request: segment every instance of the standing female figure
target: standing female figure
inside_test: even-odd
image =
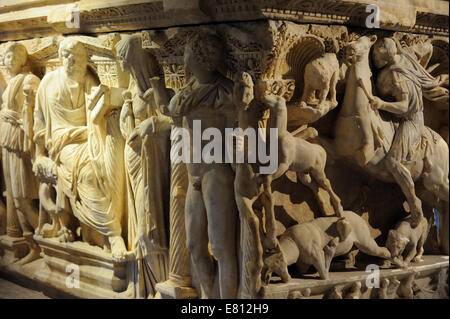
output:
[[[168,237],[166,225],[168,217],[169,189],[169,140],[171,123],[169,118],[163,115],[155,105],[150,82],[158,73],[159,69],[153,56],[142,47],[142,40],[138,35],[122,38],[116,45],[117,54],[121,68],[130,71],[131,76],[128,90],[124,92],[124,104],[121,111],[120,122],[121,131],[126,140],[125,151],[125,165],[127,173],[128,207],[129,216],[128,221],[128,244],[135,253],[137,262],[136,273],[136,297],[147,298],[154,297],[156,293],[155,288],[156,283],[166,281],[168,274]]]

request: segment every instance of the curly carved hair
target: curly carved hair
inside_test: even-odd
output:
[[[222,58],[223,48],[224,50],[223,43],[219,37],[213,34],[206,33],[196,33],[188,39],[186,44],[185,51],[190,50],[197,62],[203,66],[209,71],[213,71],[216,70]]]

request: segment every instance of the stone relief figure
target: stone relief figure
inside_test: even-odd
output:
[[[22,45],[17,43],[12,43],[7,47],[4,58],[4,63],[10,73],[11,78],[2,97],[3,102],[0,113],[0,144],[2,148],[2,161],[7,193],[12,197],[14,206],[23,235],[29,244],[30,252],[17,263],[25,264],[39,258],[40,250],[33,238],[34,230],[37,226],[38,211],[32,204],[32,200],[38,198],[39,181],[32,171],[32,161],[34,154],[33,131],[33,119],[34,97],[40,81],[38,77],[29,72],[27,60],[28,56],[27,49]]]
[[[59,233],[61,241],[73,240],[74,236],[67,223],[66,214],[71,209],[75,217],[80,221],[83,241],[103,247],[107,250],[111,249],[113,258],[119,261],[123,261],[127,250],[123,239],[121,221],[124,210],[124,177],[123,156],[124,142],[120,132],[118,108],[112,109],[111,104],[105,101],[110,99],[108,88],[100,86],[93,91],[90,100],[88,96],[92,89],[98,84],[92,73],[88,71],[87,65],[88,57],[86,48],[81,42],[74,39],[66,38],[60,44],[58,53],[62,63],[61,67],[45,75],[37,91],[34,121],[34,139],[36,143],[36,159],[33,167],[42,180],[57,176],[56,189],[56,214],[61,226]]]
[[[256,296],[260,286],[263,250],[277,256],[278,244],[275,234],[275,217],[272,197],[271,182],[285,174],[288,169],[296,172],[299,180],[313,191],[325,216],[326,214],[325,204],[319,194],[319,189],[323,188],[329,194],[334,211],[338,218],[342,216],[343,209],[339,198],[332,189],[331,185],[324,172],[326,161],[326,152],[321,146],[310,143],[303,139],[292,135],[287,129],[287,110],[284,95],[292,94],[288,88],[283,88],[276,82],[278,96],[272,93],[272,89],[268,87],[268,81],[258,80],[255,99],[253,99],[253,82],[250,75],[244,72],[235,82],[235,103],[239,109],[239,126],[243,131],[249,127],[256,129],[261,127],[260,121],[262,117],[257,115],[258,107],[270,111],[270,116],[267,120],[266,127],[271,128],[276,128],[278,133],[278,166],[272,174],[263,175],[255,172],[255,164],[245,163],[236,165],[235,192],[236,201],[241,217],[243,248],[244,254],[248,259],[248,265],[244,266],[241,275],[241,284],[248,282],[246,293],[250,296]],[[265,222],[266,236],[261,242],[259,227],[261,223],[253,210],[253,204],[260,198],[265,210]],[[241,290],[242,295],[246,294]]]
[[[340,77],[340,67],[335,53],[326,53],[320,57],[311,61],[305,66],[304,81],[305,85],[301,101],[308,105],[314,105],[320,109],[328,101],[330,105],[328,108],[332,108],[336,107],[338,103],[336,97],[336,86]],[[327,100],[329,94],[330,99]]]
[[[233,182],[234,176],[231,166],[225,163],[225,158],[221,158],[221,162],[194,162],[192,155],[201,154],[204,145],[196,145],[193,141],[193,127],[195,119],[201,121],[201,128],[218,128],[225,137],[225,127],[232,128],[235,120],[233,98],[233,83],[218,72],[218,68],[223,56],[223,47],[222,42],[216,35],[200,32],[193,35],[186,44],[184,54],[184,61],[186,69],[192,76],[189,82],[168,103],[163,101],[168,99],[167,91],[154,87],[158,103],[162,108],[167,108],[166,112],[175,118],[184,117],[183,126],[190,134],[190,153],[191,157],[187,165],[189,183],[186,198],[186,209],[185,213],[186,223],[187,246],[191,254],[192,264],[200,282],[204,297],[236,298],[238,281],[238,263],[236,253],[236,228],[237,214],[234,199]],[[217,275],[219,296],[214,295],[215,290],[214,283]],[[214,257],[217,261],[217,273],[215,269]],[[212,255],[209,251],[208,242]]]
[[[422,256],[424,252],[424,244],[428,236],[431,224],[423,216],[419,224],[416,228],[412,228],[409,220],[412,216],[408,216],[399,222],[398,222],[394,229],[389,230],[386,246],[389,250],[391,254],[392,260],[397,266],[403,267],[407,267],[411,261],[418,262],[423,261]]]
[[[369,255],[387,259],[391,257],[389,250],[384,247],[379,247],[375,241],[371,236],[369,228],[366,222],[358,215],[350,211],[344,211],[342,215],[346,218],[343,221],[334,216],[317,218],[309,222],[295,225],[287,229],[281,236],[279,240],[283,259],[277,258],[276,255],[271,256],[265,260],[264,278],[269,283],[272,272],[279,274],[284,282],[290,281],[290,276],[288,272],[287,266],[296,264],[300,274],[306,273],[311,265],[317,270],[321,279],[328,279],[329,275],[329,270],[332,259],[337,256],[345,255],[351,250],[354,245],[362,252]]]
[[[378,178],[386,182],[396,182],[404,193],[411,211],[411,222],[413,227],[417,226],[423,215],[421,201],[419,197],[432,207],[437,207],[441,215],[441,250],[448,255],[448,203],[449,199],[448,160],[448,145],[441,137],[423,124],[423,98],[431,94],[435,97],[436,91],[441,91],[444,99],[449,93],[439,88],[439,82],[426,72],[420,65],[389,38],[380,40],[374,48],[373,58],[376,67],[380,70],[377,80],[377,88],[380,94],[385,100],[373,96],[370,77],[372,73],[369,66],[369,50],[378,39],[374,35],[369,37],[365,36],[349,44],[352,55],[344,99],[335,127],[335,144],[340,155],[353,161]],[[424,187],[420,194],[416,194],[415,181],[420,181]]]
[[[128,242],[135,254],[137,262],[137,275],[135,279],[137,283],[136,296],[145,298],[154,297],[156,293],[155,288],[156,283],[161,282],[167,279],[168,265],[168,236],[165,223],[165,218],[168,214],[165,196],[168,192],[169,176],[169,165],[168,146],[171,122],[170,118],[162,114],[156,106],[152,92],[151,81],[155,81],[159,71],[155,58],[142,48],[142,41],[139,35],[134,35],[129,37],[125,37],[116,44],[116,49],[119,62],[124,71],[129,70],[131,74],[129,88],[124,94],[126,98],[121,111],[120,123],[121,131],[126,141],[125,146],[125,168],[127,173],[128,215]]]

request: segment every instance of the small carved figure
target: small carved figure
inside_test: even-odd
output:
[[[329,94],[330,96],[329,102],[331,108],[336,107],[338,103],[336,97],[336,85],[340,78],[340,70],[339,63],[336,57],[335,53],[324,53],[322,56],[311,61],[305,66],[304,81],[305,85],[303,91],[301,102],[307,105],[316,105],[319,109],[326,101]]]
[[[273,272],[281,276],[283,282],[287,282],[291,279],[286,266],[296,263],[300,274],[305,273],[311,265],[318,271],[321,279],[327,279],[330,265],[333,257],[344,255],[348,253],[354,245],[362,252],[368,255],[388,259],[391,255],[388,249],[383,247],[379,247],[373,238],[371,237],[369,228],[366,222],[358,215],[350,211],[343,211],[344,220],[337,217],[323,217],[317,218],[309,222],[293,226],[287,229],[283,235],[279,238],[280,249],[283,254],[283,260],[278,256],[273,255],[265,259],[265,279],[268,283]]]
[[[38,212],[32,204],[32,200],[38,198],[39,181],[33,173],[31,160],[34,155],[33,130],[32,123],[35,93],[40,82],[39,78],[31,73],[27,68],[28,53],[23,45],[16,43],[12,43],[7,47],[3,62],[12,76],[2,97],[3,101],[0,113],[0,144],[2,152],[2,158],[3,170],[8,196],[11,196],[22,232],[29,245],[30,253],[17,263],[25,264],[39,258],[40,250],[33,238],[34,231],[37,226]]]
[[[411,217],[409,216],[398,222],[394,229],[390,229],[386,242],[386,247],[390,251],[392,260],[397,266],[404,267],[408,266],[411,261],[415,262],[419,262],[423,261],[422,257],[424,250],[423,246],[428,236],[430,225],[424,216],[417,227],[413,228],[411,224]]]

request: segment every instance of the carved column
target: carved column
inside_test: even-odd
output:
[[[160,292],[163,298],[170,298],[181,299],[196,298],[198,294],[196,290],[191,287],[192,283],[191,277],[190,258],[190,253],[186,246],[185,209],[186,194],[188,185],[188,177],[186,163],[172,163],[171,167],[170,206],[170,233],[169,280],[156,285],[157,292]],[[173,158],[172,153],[179,150],[178,146],[181,142],[181,136],[176,140],[172,139],[171,152],[171,158]],[[172,135],[176,127],[172,126]]]

